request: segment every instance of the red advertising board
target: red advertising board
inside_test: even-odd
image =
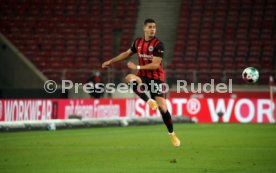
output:
[[[232,93],[226,92],[228,93],[220,93],[216,92],[212,93],[203,92],[199,93],[194,93],[190,92],[186,93],[184,92],[170,91],[170,97],[175,98],[264,98],[268,99],[270,98],[270,94],[269,91],[233,91]],[[276,98],[276,93],[274,93],[274,98]]]
[[[0,100],[0,121],[5,122],[17,121],[61,119],[66,119],[71,115],[78,115],[85,119],[101,118],[138,117],[151,117],[160,116],[159,111],[152,111],[149,107],[143,100],[139,99],[21,99],[17,99],[13,100]],[[220,121],[225,122],[252,123],[275,123],[276,117],[276,109],[275,111],[276,98],[273,103],[268,99],[263,99],[241,98],[237,99],[225,98],[204,98],[200,99],[192,98],[171,98],[166,100],[168,108],[171,112],[173,116],[181,116],[186,115],[193,119],[199,123],[207,123]],[[223,113],[222,118],[219,118],[218,114],[219,112]]]

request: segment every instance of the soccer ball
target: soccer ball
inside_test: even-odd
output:
[[[247,67],[247,68],[243,70],[242,75],[243,80],[244,80],[249,83],[255,83],[257,82],[259,78],[259,74],[258,70],[253,67]]]

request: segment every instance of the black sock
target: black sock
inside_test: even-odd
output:
[[[134,80],[129,83],[129,84],[132,90],[142,99],[146,102],[150,99],[149,98],[145,93],[145,92],[138,91],[138,85],[136,81]]]
[[[171,116],[168,110],[164,113],[161,111],[160,111],[162,115],[163,122],[164,122],[167,128],[169,133],[172,133],[173,131],[173,126]]]

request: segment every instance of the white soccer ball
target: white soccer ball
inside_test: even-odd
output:
[[[243,80],[249,83],[255,83],[257,82],[259,78],[259,74],[258,70],[253,67],[247,67],[247,68],[243,70],[242,75]]]

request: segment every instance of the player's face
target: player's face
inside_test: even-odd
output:
[[[156,24],[154,23],[147,23],[144,27],[144,31],[146,38],[148,35],[149,38],[153,38],[155,36],[156,28]]]

